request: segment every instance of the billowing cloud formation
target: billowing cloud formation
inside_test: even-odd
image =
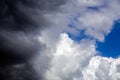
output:
[[[73,78],[80,77],[82,77],[82,72],[83,68],[87,66],[91,57],[93,57],[93,56],[95,53],[95,47],[91,42],[84,40],[80,42],[80,45],[75,44],[70,38],[69,39],[67,34],[62,34],[60,38],[60,40],[57,45],[56,50],[53,54],[53,58],[52,58],[50,70],[49,69],[46,73],[46,76],[47,80],[73,80]]]
[[[96,51],[94,43],[88,40],[83,40],[78,44],[74,43],[74,41],[69,38],[67,34],[61,34],[59,42],[57,44],[56,49],[52,54],[53,56],[49,65],[49,67],[44,74],[44,76],[45,80],[116,80],[120,79],[120,61],[119,57],[118,59],[109,58],[98,56],[96,55],[97,51]]]
[[[119,73],[120,67],[119,69],[120,62],[120,58],[116,59],[108,58],[97,56],[96,56],[92,58],[91,59],[88,66],[86,68],[83,72],[83,80],[92,80],[90,79],[97,80],[119,80],[120,78],[120,71]]]

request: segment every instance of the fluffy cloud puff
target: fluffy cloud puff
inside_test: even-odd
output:
[[[52,54],[52,58],[49,64],[49,66],[43,75],[45,80],[116,80],[120,79],[120,61],[119,57],[118,59],[108,58],[95,55],[97,54],[97,53],[94,42],[92,42],[89,40],[83,40],[78,44],[74,43],[74,41],[69,38],[67,34],[61,34],[60,38],[57,44],[56,49],[50,54]]]

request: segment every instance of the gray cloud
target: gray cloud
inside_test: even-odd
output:
[[[34,56],[39,55],[44,47],[44,45],[39,41],[38,40],[38,34],[39,36],[42,34],[40,34],[43,29],[49,27],[49,22],[44,16],[44,15],[49,13],[56,12],[61,5],[65,3],[65,0],[1,0],[0,3],[0,79],[5,80],[27,80],[25,79],[34,80],[38,80],[34,78],[31,77],[37,74],[35,74],[33,75],[31,70],[35,70],[32,68],[29,70],[26,69],[29,67],[30,67],[32,63],[30,62],[33,57],[34,59]],[[16,65],[21,65],[24,64],[24,66],[14,67]],[[44,60],[42,57],[41,60],[43,59]],[[45,70],[41,71],[44,72],[44,71]],[[41,56],[44,54],[40,55]],[[45,59],[47,59],[46,57]],[[27,68],[25,67],[27,66]],[[42,65],[42,62],[41,63]],[[47,64],[46,65],[47,67]]]
[[[21,62],[19,63],[23,62],[31,57],[37,53],[39,53],[37,52],[41,49],[42,45],[43,44],[40,44],[34,36],[34,35],[31,36],[30,34],[26,34],[23,32],[12,32],[14,31],[10,32],[6,31],[8,32],[3,31],[5,32],[0,32],[0,38],[1,40],[0,45],[1,43],[0,48],[0,53],[1,57],[0,55],[1,62],[1,64],[3,60],[3,63],[7,63],[10,64],[16,62],[14,63]]]
[[[29,64],[22,64],[18,65],[14,65],[10,66],[12,65],[1,67],[0,68],[0,79],[3,80],[39,80],[37,75],[35,71],[29,66],[27,65]]]
[[[16,0],[18,1],[14,0],[9,0],[11,1],[5,0],[1,0],[0,5],[1,9],[0,7],[1,14],[0,12],[0,27],[1,25],[0,29],[15,30],[30,30],[30,28],[33,32],[33,29],[37,29],[36,28],[44,26],[45,23],[46,25],[46,21],[44,17],[43,16],[46,12],[49,13],[47,12],[55,11],[59,6],[65,2],[64,0],[59,1],[57,0]]]
[[[48,25],[48,21],[44,18],[45,13],[49,13],[54,11],[58,9],[57,8],[65,2],[64,0],[58,1],[60,0],[16,0],[1,0],[0,3],[0,43],[1,43],[0,47],[0,51],[1,59],[4,55],[4,59],[6,59],[5,57],[12,55],[10,58],[12,58],[13,55],[15,57],[17,55],[18,55],[24,59],[25,58],[34,53],[34,54],[38,52],[36,51],[39,51],[38,47],[39,49],[41,45],[35,38],[37,38],[36,34],[40,34],[40,31]]]

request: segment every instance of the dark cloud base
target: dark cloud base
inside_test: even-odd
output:
[[[19,62],[25,61],[24,60],[28,57],[30,57],[34,52],[34,54],[38,52],[39,49],[37,48],[41,46],[38,42],[35,37],[37,34],[35,33],[39,33],[36,31],[39,30],[39,32],[43,29],[43,25],[44,27],[47,25],[47,21],[43,16],[45,12],[49,13],[50,12],[56,11],[59,6],[65,2],[64,0],[58,1],[60,0],[1,0],[0,3],[0,62],[1,64],[5,63],[5,65],[8,61],[8,65],[10,63],[14,63],[14,61]],[[39,18],[39,19],[36,18],[40,17]],[[20,61],[21,59],[22,61]]]
[[[22,64],[20,65],[15,66],[13,65],[6,66],[4,67],[0,67],[0,80],[38,80],[38,77],[34,70],[35,69],[33,69],[29,66],[27,65],[29,64]]]
[[[29,64],[28,66],[28,61],[36,54],[38,53],[42,46],[38,41],[36,38],[36,36],[44,27],[48,25],[48,21],[42,16],[46,13],[57,11],[59,6],[65,3],[65,0],[0,0],[0,80],[37,80],[34,75],[35,75],[33,70],[32,68],[27,68],[31,66]],[[24,66],[14,67],[16,65],[22,65],[20,64],[24,64]]]

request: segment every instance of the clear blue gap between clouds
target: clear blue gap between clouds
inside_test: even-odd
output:
[[[119,56],[120,56],[120,24],[119,20],[117,21],[115,21],[113,26],[113,30],[105,37],[105,41],[103,42],[97,42],[97,50],[100,51],[101,54],[100,55],[105,57],[109,57],[116,58]]]

